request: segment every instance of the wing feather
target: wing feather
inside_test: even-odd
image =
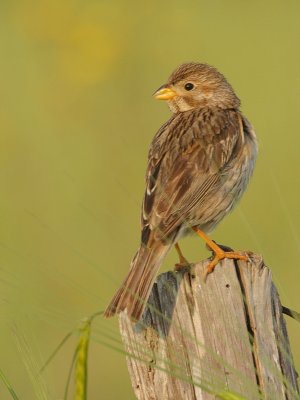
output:
[[[146,177],[146,189],[143,204],[142,222],[143,232],[147,232],[145,238],[149,239],[149,231],[155,231],[163,238],[172,237],[183,222],[193,223],[193,214],[195,210],[199,210],[212,196],[222,182],[227,163],[234,157],[234,150],[237,142],[243,138],[240,121],[241,117],[238,111],[234,110],[210,109],[201,110],[176,114],[159,130],[152,143],[149,153],[149,159]]]

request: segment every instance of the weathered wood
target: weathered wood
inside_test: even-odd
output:
[[[252,255],[249,262],[225,260],[218,265],[213,273],[209,275],[205,284],[202,277],[207,260],[195,265],[191,275],[188,271],[175,273],[170,271],[159,276],[149,299],[150,307],[145,311],[142,321],[134,325],[123,312],[119,317],[121,335],[128,355],[127,363],[135,395],[138,400],[198,400],[225,399],[225,393],[230,392],[237,394],[248,400],[267,399],[286,400],[299,398],[296,373],[294,369],[285,322],[282,316],[282,307],[269,270],[264,264],[261,257]]]

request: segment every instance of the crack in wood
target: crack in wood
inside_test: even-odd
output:
[[[243,298],[244,310],[245,320],[249,335],[249,342],[251,346],[252,351],[253,362],[255,370],[255,374],[258,388],[260,397],[262,393],[263,382],[261,378],[259,367],[259,363],[257,358],[255,338],[255,322],[253,319],[253,315],[250,310],[249,303],[247,300],[247,295],[245,286],[243,280],[242,274],[239,268],[238,261],[234,259],[234,264],[238,281],[239,283]]]

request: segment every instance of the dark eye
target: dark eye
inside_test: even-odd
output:
[[[185,87],[185,90],[189,91],[193,89],[194,87],[195,86],[191,83],[186,83],[184,87]]]

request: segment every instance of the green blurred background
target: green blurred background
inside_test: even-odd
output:
[[[249,249],[262,254],[271,268],[283,302],[287,306],[300,311],[299,268],[300,236],[299,232],[300,58],[300,4],[298,0],[282,1],[158,1],[82,1],[60,0],[44,1],[24,0],[11,2],[2,0],[0,7],[0,46],[1,140],[0,199],[1,227],[0,231],[1,349],[1,367],[22,399],[58,399],[62,397],[76,340],[71,340],[52,362],[43,376],[44,383],[37,385],[33,376],[65,334],[84,317],[104,308],[125,274],[139,241],[139,219],[148,147],[155,132],[170,115],[166,105],[152,100],[151,93],[161,85],[176,66],[185,61],[205,61],[218,67],[232,84],[242,101],[244,112],[256,128],[260,146],[259,158],[251,185],[237,209],[215,230],[214,239],[238,249]],[[102,344],[107,327],[117,331],[117,320],[98,321],[90,352],[89,375],[89,399],[134,399],[123,355]],[[181,243],[189,260],[197,261],[208,255],[199,239],[189,238]],[[300,370],[299,324],[287,320],[296,366]],[[176,258],[172,251],[162,269],[171,268]],[[0,399],[10,398],[0,382]]]

